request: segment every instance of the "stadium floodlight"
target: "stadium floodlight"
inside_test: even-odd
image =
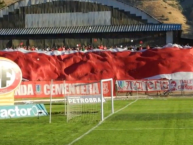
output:
[[[66,92],[66,104],[66,108],[67,122],[74,120],[75,121],[88,121],[86,122],[92,121],[90,122],[97,121],[103,121],[105,115],[109,115],[114,112],[113,89],[113,79],[104,79],[102,80],[97,82],[73,84],[69,89],[76,90],[84,90],[85,92],[83,93],[79,92],[80,94],[73,95]],[[110,94],[111,95],[106,98],[104,96],[104,83],[106,83],[105,85],[110,85]],[[107,109],[109,109],[112,111],[107,111]]]

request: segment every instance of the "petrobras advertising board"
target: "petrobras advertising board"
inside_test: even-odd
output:
[[[104,103],[105,101],[104,97],[103,99],[100,98],[102,97],[98,95],[96,96],[79,96],[67,97],[67,100],[68,104],[88,104],[101,103],[101,101],[102,99]]]
[[[49,115],[48,114],[46,109],[44,105],[42,104],[29,104],[27,105],[18,105],[4,106],[0,106],[0,119],[16,118],[27,117],[45,116]]]

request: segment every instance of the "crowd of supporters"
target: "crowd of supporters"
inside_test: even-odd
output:
[[[171,47],[184,48],[193,48],[187,44],[188,45],[183,46],[176,44],[172,44],[170,43],[164,46],[158,47],[160,46],[151,47],[148,45],[146,45],[146,46],[142,44],[131,46],[122,46],[124,45],[108,47],[102,44],[97,47],[93,47],[92,45],[84,46],[86,45],[77,44],[76,47],[61,46],[49,47],[49,46],[45,48],[40,48],[33,46],[23,46],[21,45],[15,48],[12,47],[4,49],[7,50],[13,50],[22,49],[30,51],[61,51],[81,51],[94,50],[98,49],[99,50],[106,50],[121,49],[133,51],[148,50],[148,49],[157,48]]]
[[[125,46],[119,45],[121,46],[116,46],[108,47],[104,45],[99,45],[98,47],[94,47],[91,45],[86,46],[84,45],[77,44],[77,46],[76,47],[72,47],[60,46],[52,47],[52,48],[48,46],[49,47],[43,48],[39,48],[35,46],[29,47],[31,46],[20,46],[13,48],[14,47],[6,48],[6,50],[9,50],[20,49],[20,48],[31,51],[56,51],[54,50],[61,51],[69,51],[73,50],[80,51],[92,50],[97,49],[104,50],[111,49],[115,49],[119,48],[127,50],[136,51],[144,49],[150,49],[150,46],[148,45],[144,47],[141,45],[129,46]]]

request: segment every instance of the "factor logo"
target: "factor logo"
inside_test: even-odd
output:
[[[6,58],[0,57],[0,94],[4,94],[14,91],[20,84],[22,80],[22,74],[21,70],[17,64],[11,60],[10,60]]]

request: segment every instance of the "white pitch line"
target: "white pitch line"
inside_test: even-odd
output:
[[[128,131],[131,130],[129,131],[134,130],[193,130],[193,128],[132,128],[130,129],[96,129],[96,131]]]
[[[144,109],[146,110],[142,112],[145,113],[150,113],[148,112],[144,112],[147,111],[173,111],[173,109]],[[193,112],[193,108],[183,108],[181,109],[177,110],[179,111],[192,110]],[[181,113],[179,112],[174,112],[177,113]],[[163,112],[158,112],[161,113]]]
[[[119,112],[131,105],[136,102],[137,102],[138,98],[136,100],[128,104],[124,107],[118,110],[112,114],[111,114],[106,117],[105,117],[103,121],[99,122],[99,124],[98,124],[92,128],[82,135],[74,140],[70,143],[67,145],[72,145],[73,144],[84,137],[85,136],[94,130],[98,127],[107,119],[114,114]]]
[[[50,99],[41,99],[39,100],[25,100],[13,101],[16,103],[22,103],[30,101],[31,102],[50,102]],[[64,99],[53,99],[52,102],[57,101],[64,101]]]

